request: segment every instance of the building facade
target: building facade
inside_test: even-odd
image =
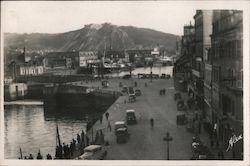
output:
[[[209,82],[209,64],[207,60],[205,64],[204,62],[204,58],[207,54],[209,49],[211,46],[211,42],[210,37],[212,30],[212,11],[210,10],[197,10],[195,16],[194,14],[195,26],[195,54],[193,54],[192,61],[192,73],[190,91],[194,94],[193,96],[196,102],[196,108],[200,110],[203,118],[207,118],[209,115],[209,111],[205,110],[204,93],[204,82],[206,82],[205,85]],[[204,81],[205,75],[205,72],[207,81]],[[208,96],[206,92],[206,97],[209,98],[209,94]],[[206,86],[207,87],[205,88],[210,88]]]
[[[80,51],[79,54],[79,67],[87,67],[91,64],[97,62],[98,58],[98,52],[94,51]]]
[[[46,54],[43,61],[45,69],[46,68],[75,68],[79,67],[79,51],[73,51],[71,52],[50,52]]]
[[[223,144],[224,148],[227,148],[229,139],[235,136],[243,135],[243,49],[242,45],[243,41],[242,18],[242,11],[232,10],[220,10],[214,11],[213,20],[213,31],[211,36],[212,44],[211,52],[212,58],[212,98],[213,120],[213,124],[218,124],[218,138]],[[243,139],[235,143],[232,149],[232,158],[237,159],[243,159]]]
[[[179,89],[183,91],[187,91],[189,88],[189,86],[191,78],[191,73],[192,57],[195,52],[194,34],[195,30],[193,25],[189,24],[191,25],[185,25],[184,28],[184,35],[182,36],[181,43],[181,48],[180,55],[181,55],[176,61],[174,66],[173,73],[175,75],[174,80],[175,78],[175,84],[178,88]]]

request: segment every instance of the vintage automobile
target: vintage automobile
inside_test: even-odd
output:
[[[141,96],[141,90],[140,89],[136,89],[135,92],[135,96]]]
[[[122,77],[123,79],[127,79],[131,78],[131,75],[129,74],[127,74]]]
[[[129,109],[131,110],[126,110],[126,118],[127,124],[136,124],[137,122],[135,114],[135,110]]]
[[[130,136],[128,132],[127,128],[118,128],[116,131],[116,142],[119,143],[124,143],[128,142]]]
[[[124,121],[116,121],[114,124],[114,129],[116,134],[116,130],[120,128],[127,128],[126,122]]]
[[[84,152],[83,155],[80,156],[76,159],[81,160],[101,160],[105,159],[107,155],[107,151],[105,147],[101,145],[90,145],[84,148]]]
[[[128,87],[124,86],[121,91],[124,93],[128,93]]]
[[[134,95],[130,94],[128,98],[129,102],[131,103],[136,101],[136,97],[134,93]]]

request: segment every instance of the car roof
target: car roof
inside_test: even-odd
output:
[[[128,129],[126,128],[118,128],[117,131],[126,131]]]
[[[85,148],[83,149],[86,150],[91,150],[89,151],[96,149],[96,148],[100,148],[102,146],[100,145],[90,145]]]
[[[117,121],[116,120],[115,125],[124,124],[125,124],[125,121]]]
[[[135,110],[131,109],[125,111],[128,113],[129,112],[135,112]]]

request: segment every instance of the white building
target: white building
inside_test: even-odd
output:
[[[34,65],[26,64],[23,64],[19,65],[19,70],[18,74],[21,76],[29,76],[40,75],[44,73],[44,69],[43,65]]]
[[[89,64],[94,63],[98,60],[98,56],[97,52],[93,51],[83,51],[79,52],[79,66],[82,67],[87,67],[88,65]]]

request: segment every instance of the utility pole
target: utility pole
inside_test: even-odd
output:
[[[167,160],[169,160],[169,142],[173,140],[174,139],[170,136],[169,132],[167,132],[165,137],[162,139],[165,141],[167,141]]]

